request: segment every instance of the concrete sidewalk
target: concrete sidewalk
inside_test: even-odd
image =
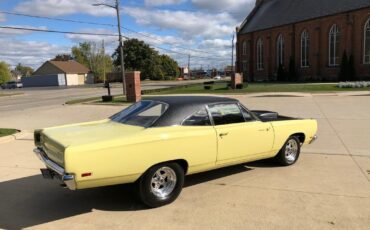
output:
[[[33,142],[31,134],[15,141],[0,145],[0,192],[1,196],[0,209],[0,228],[11,229],[29,228],[46,229],[100,229],[104,228],[119,229],[247,229],[369,229],[370,222],[370,97],[345,94],[338,96],[273,97],[237,96],[249,109],[265,109],[279,112],[284,115],[300,117],[315,118],[319,121],[319,139],[312,145],[304,148],[299,162],[292,167],[278,167],[270,161],[265,161],[236,166],[192,176],[186,178],[186,186],[176,203],[157,209],[149,210],[136,201],[132,186],[119,186],[71,192],[61,188],[53,181],[46,181],[41,178],[39,168],[43,166],[32,152]],[[114,106],[53,106],[41,111],[25,110],[24,114],[17,114],[7,117],[7,122],[0,118],[0,126],[17,124],[19,128],[31,130],[40,127],[105,118],[122,108]]]

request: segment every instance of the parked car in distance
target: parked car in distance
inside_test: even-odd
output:
[[[10,81],[10,82],[5,83],[1,85],[1,88],[4,89],[10,89],[23,88],[23,84],[19,82],[14,81]]]
[[[47,167],[40,170],[45,178],[50,179],[57,178],[71,190],[130,183],[135,183],[142,202],[151,207],[157,207],[171,203],[177,198],[182,189],[185,176],[228,166],[269,158],[275,158],[278,163],[284,166],[293,165],[299,158],[301,146],[312,143],[316,139],[317,121],[312,119],[301,119],[282,116],[275,112],[261,111],[250,111],[237,100],[229,98],[205,96],[176,96],[174,97],[156,97],[138,102],[105,120],[36,130],[34,134],[36,147],[34,151]]]
[[[213,78],[215,80],[221,80],[222,79],[221,76],[218,75]]]

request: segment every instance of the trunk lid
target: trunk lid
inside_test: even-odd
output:
[[[104,120],[102,121],[76,124],[46,129],[42,133],[48,137],[61,145],[65,148],[72,145],[80,145],[102,141],[111,140],[117,138],[122,138],[130,136],[145,129],[143,127],[126,125],[108,120]]]
[[[76,124],[63,126],[44,129],[41,134],[41,145],[44,150],[50,159],[59,165],[64,166],[64,153],[66,148],[70,146],[81,145],[98,142],[112,140],[112,139],[128,137],[137,133],[145,129],[143,127],[126,125],[111,121],[112,120],[105,120],[101,121]]]

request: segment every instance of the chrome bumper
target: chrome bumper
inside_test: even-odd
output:
[[[41,148],[37,148],[33,150],[35,151],[34,152],[41,161],[44,162],[44,163],[48,169],[57,174],[60,179],[68,188],[72,190],[76,190],[76,187],[75,176],[70,174],[67,174],[64,169],[49,159],[45,153]]]
[[[311,137],[311,139],[309,143],[310,144],[311,144],[318,139],[318,136],[317,135],[313,135],[315,136]]]

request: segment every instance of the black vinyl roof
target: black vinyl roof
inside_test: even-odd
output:
[[[181,125],[181,122],[186,118],[197,112],[203,108],[207,105],[217,103],[228,103],[232,102],[236,103],[239,100],[228,98],[223,97],[207,96],[170,96],[164,97],[151,97],[145,100],[157,101],[168,104],[170,106],[167,110],[151,127],[161,127],[168,126]]]
[[[252,32],[276,27],[308,20],[312,19],[360,9],[370,7],[370,0],[263,0],[263,2],[254,9],[247,18],[239,33],[243,34]]]

